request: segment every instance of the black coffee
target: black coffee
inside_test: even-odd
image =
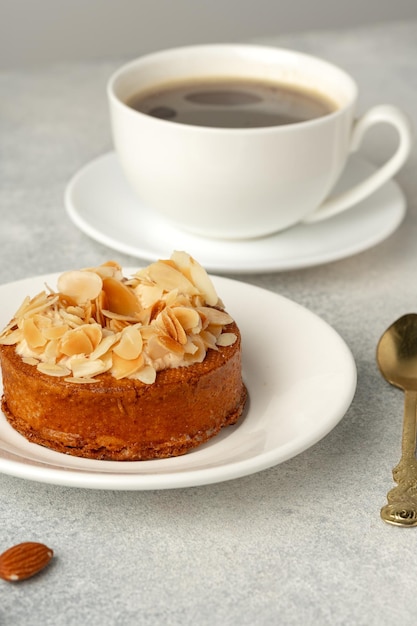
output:
[[[226,79],[210,79],[205,81],[192,81],[162,85],[146,92],[140,92],[131,97],[127,102],[130,107],[157,118],[190,125],[223,128],[251,128],[277,126],[298,123],[327,115],[337,108],[335,104],[318,93],[295,88],[272,82],[258,82],[254,80]]]

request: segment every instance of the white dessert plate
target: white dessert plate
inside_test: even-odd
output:
[[[394,181],[390,181],[366,200],[344,213],[322,222],[308,225],[299,225],[271,236],[242,241],[221,240],[205,238],[180,230],[140,203],[128,186],[114,152],[110,152],[94,160],[79,171],[68,184],[65,194],[65,205],[70,218],[79,229],[95,240],[117,251],[150,261],[165,257],[173,249],[185,250],[197,258],[207,270],[217,273],[255,273],[298,269],[326,263],[347,257],[363,251],[381,242],[394,232],[404,218],[406,205],[402,191]],[[336,190],[338,192],[365,178],[375,167],[358,155],[352,155]]]
[[[135,462],[99,461],[74,457],[53,451],[28,441],[14,430],[0,412],[0,472],[35,481],[78,487],[119,490],[148,490],[197,486],[234,479],[260,471],[290,459],[316,443],[332,430],[345,414],[352,400],[356,386],[356,368],[351,352],[343,340],[328,324],[311,312],[290,300],[263,289],[222,277],[213,277],[218,293],[222,294],[227,309],[240,325],[243,341],[243,376],[249,392],[249,402],[245,414],[236,425],[225,428],[218,436],[186,455],[169,459]],[[44,288],[44,283],[55,288],[57,275],[49,275],[0,286],[0,328],[6,325],[26,295],[33,296]]]

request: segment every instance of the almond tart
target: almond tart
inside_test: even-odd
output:
[[[241,337],[237,324],[226,311],[207,273],[189,254],[176,251],[169,259],[157,261],[126,278],[117,262],[110,261],[97,267],[65,272],[59,276],[56,290],[45,285],[45,290],[33,297],[26,297],[11,321],[0,335],[0,358],[3,380],[2,409],[11,426],[30,441],[60,452],[87,458],[120,461],[147,460],[181,455],[213,438],[224,426],[235,424],[243,412],[247,396],[241,373]]]

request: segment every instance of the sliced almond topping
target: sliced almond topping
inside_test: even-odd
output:
[[[115,261],[109,261],[97,267],[90,269],[100,275],[102,279],[110,277],[120,280],[123,278],[121,266]]]
[[[184,352],[189,355],[193,355],[197,352],[198,348],[198,347],[189,336],[186,344],[184,347]]]
[[[137,379],[146,384],[153,384],[156,379],[156,372],[155,368],[150,365],[146,365],[131,377]]]
[[[27,343],[30,348],[33,349],[39,348],[45,345],[47,341],[46,339],[39,330],[32,318],[28,318],[23,320],[22,328],[23,336]]]
[[[152,385],[159,370],[203,361],[208,350],[230,345],[236,341],[235,333],[223,332],[233,320],[225,311],[207,272],[188,253],[175,251],[169,260],[161,260],[139,271],[128,279],[124,278],[120,266],[112,260],[96,268],[66,272],[58,279],[58,293],[48,287],[31,299],[26,297],[14,317],[0,335],[0,345],[16,345],[16,351],[25,362],[52,376],[60,376],[71,382],[92,383],[97,376],[109,370],[116,379],[132,377]]]
[[[210,348],[216,350],[217,350],[216,340],[217,338],[208,331],[207,330],[203,330],[202,332],[201,330],[200,336],[205,344],[206,348]]]
[[[96,348],[90,355],[90,358],[93,360],[103,357],[119,339],[119,334],[112,334],[103,338],[99,345]]]
[[[206,330],[210,332],[212,334],[217,338],[220,336],[223,330],[223,326],[219,324],[213,324],[209,323],[206,328]]]
[[[142,353],[138,358],[129,360],[124,359],[119,356],[115,353],[113,353],[113,364],[111,370],[112,376],[118,380],[123,378],[128,377],[134,374],[143,367],[144,363],[144,359]]]
[[[76,328],[84,324],[84,321],[78,316],[68,312],[66,309],[60,311],[60,314],[63,320],[72,328]]]
[[[72,372],[67,368],[58,364],[42,362],[37,364],[37,370],[42,373],[50,376],[59,377],[67,376]]]
[[[15,320],[23,317],[24,313],[27,309],[31,301],[31,300],[30,296],[26,296],[18,309],[15,314],[14,319]],[[46,300],[47,297],[45,292],[41,292],[37,297],[43,296]],[[33,298],[32,301],[34,300]]]
[[[67,308],[67,312],[80,318],[83,319],[85,315],[85,308],[80,306],[68,306]]]
[[[186,277],[192,282],[199,292],[204,298],[205,303],[211,306],[216,306],[218,303],[218,297],[212,281],[204,268],[198,263],[190,255],[185,252],[179,251],[175,251],[171,256],[171,259]]]
[[[92,310],[91,314],[94,319],[104,328],[106,324],[106,321],[102,311],[107,308],[106,296],[104,292],[105,291],[101,291],[97,298],[93,301],[92,306]]]
[[[129,323],[137,323],[138,319],[137,315],[134,316],[117,313],[114,312],[106,309],[102,309],[102,313],[104,317],[114,320],[121,321]]]
[[[197,293],[197,289],[181,272],[170,265],[162,261],[151,264],[148,268],[148,273],[151,278],[156,284],[164,289],[164,290],[169,291],[176,289],[181,292],[192,295]]]
[[[16,329],[18,325],[16,318],[14,318],[8,325],[4,327],[2,331],[0,333],[0,338],[4,337],[12,331]]]
[[[114,278],[110,277],[103,280],[103,290],[106,296],[107,302],[107,309],[112,312],[126,316],[135,317],[140,311],[141,307],[137,297],[132,289]]]
[[[179,306],[172,309],[172,311],[180,324],[185,331],[191,331],[197,334],[201,329],[202,325],[200,316],[196,310],[191,307]]]
[[[42,360],[50,362],[55,363],[57,359],[60,355],[60,351],[58,347],[59,345],[59,339],[55,340],[50,340],[46,345],[43,354]]]
[[[203,296],[207,304],[211,306],[216,306],[218,302],[218,298],[217,293],[211,280],[206,271],[200,264],[196,263],[194,259],[191,258],[190,265],[190,276],[192,281],[199,291]]]
[[[204,306],[206,304],[204,299],[202,295],[197,295],[192,298],[191,303],[193,307],[198,308]]]
[[[64,324],[60,325],[47,327],[42,329],[42,334],[47,340],[51,340],[60,339],[69,329],[68,325]]]
[[[178,289],[174,289],[170,291],[165,293],[164,292],[163,299],[167,307],[171,307],[176,305],[180,299],[186,297],[188,301],[188,297],[184,296],[184,295],[179,293]]]
[[[184,345],[187,341],[187,336],[184,329],[180,323],[177,319],[174,312],[172,308],[165,308],[158,316],[155,321],[155,326],[161,329],[165,333],[177,342]]]
[[[20,328],[12,331],[8,334],[3,334],[0,338],[0,344],[3,345],[13,345],[17,343],[22,340],[23,336],[22,330]]]
[[[110,319],[107,324],[107,328],[112,332],[119,334],[121,332],[127,327],[129,326],[129,322],[123,321],[122,320]]]
[[[93,350],[97,348],[97,347],[101,341],[102,337],[102,330],[101,326],[95,323],[96,324],[85,324],[82,329],[86,335],[87,335],[91,342]]]
[[[70,356],[84,354],[89,354],[94,350],[93,345],[88,335],[84,330],[84,326],[80,328],[67,331],[60,341],[59,346],[60,351],[66,356]]]
[[[158,316],[155,320],[155,325],[165,333],[175,340],[177,339],[176,327],[167,309],[164,309]]]
[[[58,301],[59,297],[57,294],[56,296],[50,295],[46,295],[45,292],[42,292],[42,298],[34,298],[21,314],[23,318],[31,317],[38,313],[39,313],[54,305]]]
[[[206,348],[204,343],[200,335],[196,335],[193,339],[193,343],[196,348],[194,352],[187,352],[184,359],[190,363],[199,363],[204,361],[206,354]]]
[[[204,306],[197,309],[209,323],[212,324],[220,325],[224,326],[229,324],[233,322],[233,318],[229,314],[224,311],[209,307],[204,307]]]
[[[89,300],[94,300],[99,294],[102,288],[102,279],[96,272],[85,270],[77,270],[62,273],[60,276],[57,283],[58,288],[61,293],[73,299],[76,304],[82,304]]]
[[[168,307],[167,311],[167,315],[170,317],[171,321],[175,328],[175,335],[172,337],[181,344],[185,345],[187,341],[187,336],[185,331],[179,320],[177,318],[174,309]]]
[[[184,251],[179,251],[175,250],[171,255],[171,259],[175,264],[182,272],[185,272],[190,268],[191,256]]]
[[[85,378],[93,377],[106,371],[111,368],[111,360],[106,362],[100,359],[92,360],[88,358],[84,357],[77,357],[71,359],[70,363],[71,367],[74,377],[79,378]]]
[[[156,334],[152,334],[147,341],[146,352],[149,358],[154,362],[160,359],[165,357],[169,351],[169,348],[162,344],[159,340],[159,336]]]
[[[23,362],[29,365],[36,366],[39,362],[39,360],[33,357],[22,357],[22,362]]]
[[[157,301],[161,299],[163,294],[163,289],[161,286],[153,284],[148,285],[144,284],[140,284],[135,287],[135,292],[140,300],[144,308],[147,308],[151,306]]]
[[[232,345],[236,342],[237,338],[236,334],[232,333],[223,333],[218,337],[217,341],[217,345],[223,347],[231,346]]]
[[[143,342],[140,330],[137,326],[126,327],[122,332],[119,343],[113,348],[113,352],[122,358],[128,360],[137,359],[142,352]]]
[[[39,331],[43,333],[43,330],[47,328],[51,327],[52,323],[51,318],[43,314],[37,313],[30,317],[31,318],[35,324]]]
[[[168,352],[172,352],[173,354],[182,355],[184,352],[184,347],[176,341],[167,335],[159,335],[158,338],[158,342],[164,347],[165,347]]]
[[[155,302],[151,309],[149,317],[150,322],[157,318],[157,317],[165,307],[167,305],[162,300],[158,300],[160,301]]]

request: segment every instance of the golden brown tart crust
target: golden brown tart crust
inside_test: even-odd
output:
[[[0,355],[3,377],[3,390],[2,409],[11,425],[29,440],[57,451],[88,458],[124,461],[153,459],[180,455],[203,443],[218,433],[222,427],[236,423],[243,411],[247,393],[241,377],[241,339],[237,325],[233,322],[224,329],[237,335],[234,345],[208,350],[205,361],[188,366],[159,371],[155,383],[150,385],[128,378],[117,380],[107,373],[97,376],[94,383],[77,384],[43,374],[31,365],[24,363],[13,346],[0,345]]]

